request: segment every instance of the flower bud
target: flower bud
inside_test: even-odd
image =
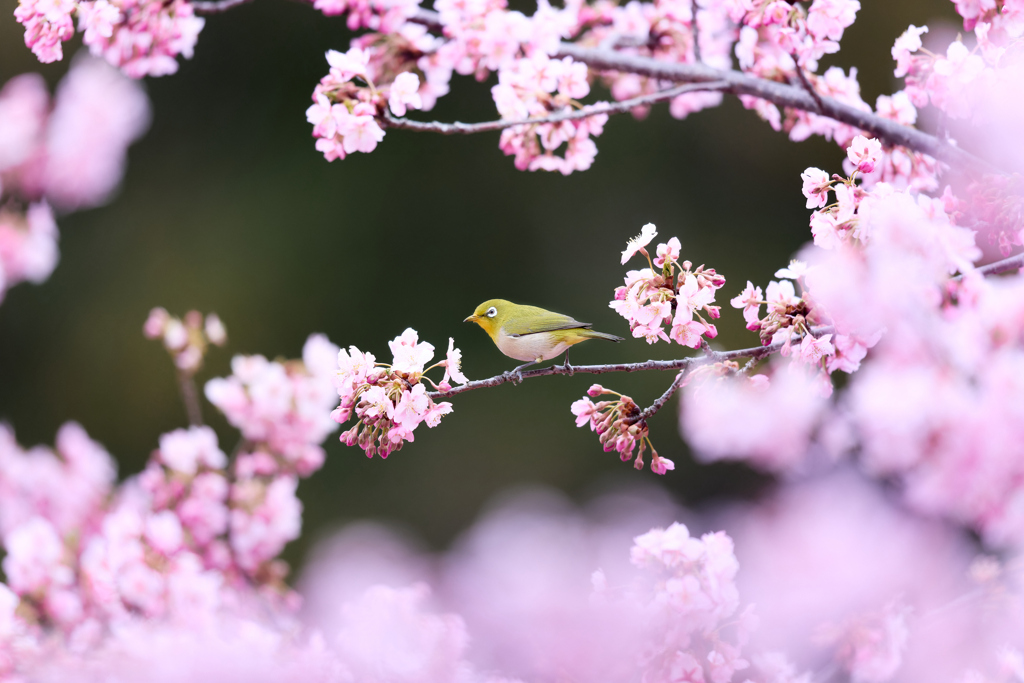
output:
[[[227,336],[226,329],[219,317],[215,313],[211,313],[206,316],[204,331],[209,342],[217,346],[221,346],[225,344],[227,340]]]

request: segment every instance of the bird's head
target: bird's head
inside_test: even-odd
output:
[[[473,314],[466,318],[464,322],[475,322],[490,336],[494,339],[516,305],[508,301],[500,299],[491,299],[480,304],[475,310]]]

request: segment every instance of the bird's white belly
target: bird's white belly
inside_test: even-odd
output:
[[[496,344],[502,353],[512,358],[523,361],[549,360],[558,356],[567,350],[572,345],[563,341],[555,341],[550,334],[544,333],[531,334],[518,337],[511,337],[502,330],[497,335]]]

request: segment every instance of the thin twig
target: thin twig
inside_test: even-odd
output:
[[[626,420],[630,424],[647,420],[655,414],[668,402],[681,386],[688,373],[684,370],[679,372],[667,390],[657,399],[637,416]]]
[[[585,118],[595,115],[625,113],[637,107],[672,99],[682,94],[697,91],[720,90],[727,88],[728,82],[712,82],[680,85],[669,89],[619,102],[590,105],[576,111],[555,113],[548,116],[516,120],[502,120],[474,123],[450,122],[421,122],[403,118],[395,119],[386,109],[384,115],[385,127],[392,128],[437,133],[445,135],[464,134],[472,134],[504,129],[519,126],[554,123]]]
[[[698,14],[697,0],[690,0],[691,10],[691,31],[695,62],[702,63],[701,53],[699,43],[699,31],[697,14]]]
[[[811,96],[817,106],[817,112],[815,113],[821,114],[824,109],[820,94],[814,89],[801,66],[797,64],[796,69],[796,74],[798,79],[804,88]]]
[[[785,342],[777,342],[770,345],[708,354],[672,360],[649,360],[645,362],[597,365],[571,366],[573,374],[600,374],[618,372],[632,372],[652,370],[680,370],[722,361],[753,357],[762,358],[779,351],[785,346]],[[490,378],[470,382],[443,392],[429,392],[428,396],[433,399],[445,398],[476,389],[496,386],[519,379],[510,373],[504,373]],[[552,366],[521,372],[522,380],[543,376],[569,374],[564,365],[558,364]],[[834,328],[829,325],[811,329],[811,333],[815,336],[834,332]]]
[[[199,401],[197,388],[192,374],[179,369],[178,373],[179,387],[188,420],[190,426],[201,426],[203,423],[201,410],[201,406]]]
[[[190,3],[194,11],[198,14],[215,14],[225,12],[238,6],[252,2],[254,0],[198,0]]]

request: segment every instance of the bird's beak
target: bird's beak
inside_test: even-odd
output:
[[[476,322],[480,319],[475,315],[471,315],[465,319],[464,318],[464,322]]]

